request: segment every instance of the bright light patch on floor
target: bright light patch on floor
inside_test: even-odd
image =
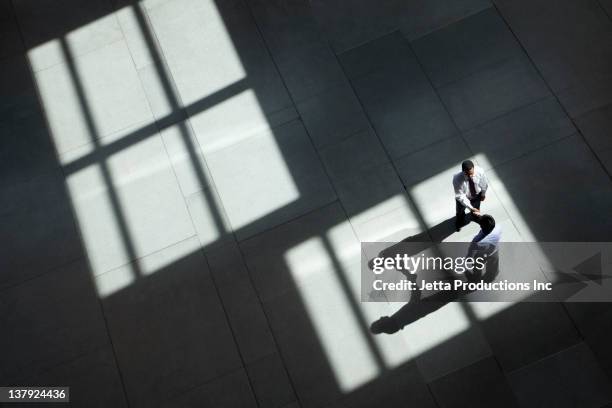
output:
[[[63,61],[63,57],[60,43],[58,39],[54,39],[38,45],[28,50],[27,55],[32,67],[33,71],[38,71]]]
[[[80,25],[69,32],[65,34],[65,38],[75,52],[75,55],[84,55],[104,45],[120,40],[122,36],[121,30],[113,14],[108,14],[88,23]],[[32,47],[28,52],[28,57],[32,65],[33,71],[39,71],[46,69],[64,61],[64,55],[58,39],[54,39]]]
[[[235,95],[220,101],[206,110],[191,116],[190,120],[196,130],[200,129],[204,130],[198,133],[198,139],[205,155],[209,155],[232,146],[260,134],[271,134],[271,129],[267,119],[260,107],[257,95],[250,88]]]
[[[470,323],[460,303],[449,303],[448,304],[407,326],[399,333],[405,340],[408,347],[415,357],[430,350],[469,329]]]
[[[377,376],[379,372],[373,357],[363,336],[363,332],[345,295],[342,285],[337,276],[341,271],[335,271],[329,255],[326,250],[320,238],[312,238],[288,251],[285,255],[285,259],[298,288],[309,317],[311,321],[340,388],[344,392],[348,392],[371,380]]]
[[[119,152],[106,160],[104,166],[97,164],[83,168],[67,177],[67,183],[94,274],[98,275],[129,261],[131,256],[140,256],[149,254],[189,236],[195,235],[181,194],[160,137],[156,136],[146,139]],[[134,254],[128,254],[127,249],[128,242],[132,247]],[[108,178],[103,175],[105,167]],[[164,230],[165,234],[160,234],[159,230]]]
[[[229,85],[244,78],[246,73],[224,21],[217,8],[215,1],[189,0],[176,0],[169,2],[147,2],[145,6],[158,40],[175,82],[183,104],[187,106],[225,88]],[[138,33],[134,31],[133,36],[138,37]]]
[[[68,177],[67,184],[81,233],[94,275],[104,272],[112,267],[106,260],[116,258],[127,260],[128,256],[119,230],[116,223],[112,204],[107,193],[107,189],[103,187],[105,183],[103,175],[99,165],[92,165]]]
[[[266,131],[248,138],[207,156],[207,162],[224,206],[232,226],[236,230],[254,223],[277,210],[299,199],[300,195],[282,152],[280,150],[275,135],[272,131]]]
[[[420,230],[418,219],[412,211],[407,203],[406,196],[402,194],[397,194],[379,203],[356,215],[351,217],[351,222],[360,240],[365,242],[388,241],[398,241],[410,236],[417,234]]]
[[[66,42],[66,58],[72,59],[36,73],[35,77],[57,151],[62,154],[90,143],[96,138],[102,144],[118,140],[138,129],[153,122],[153,116],[132,61],[130,53],[125,42],[121,40],[101,47],[82,56],[76,56],[74,51]]]

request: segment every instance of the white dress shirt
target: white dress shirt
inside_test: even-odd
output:
[[[470,204],[470,199],[476,198],[471,196],[468,180],[469,176],[466,176],[462,171],[453,177],[453,183],[455,194],[455,198],[462,204],[469,209],[475,208]],[[476,194],[482,193],[485,197],[488,186],[488,181],[483,169],[477,166],[474,166],[474,173],[472,177],[475,187]]]

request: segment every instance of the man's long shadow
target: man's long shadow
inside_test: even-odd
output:
[[[471,292],[467,290],[443,290],[423,298],[419,289],[411,291],[410,301],[391,316],[382,317],[370,325],[370,331],[375,334],[383,333],[392,334],[402,329],[406,326],[434,312],[449,303],[455,301]],[[379,256],[386,257],[393,257],[397,255],[404,255],[413,256],[423,251],[434,247],[455,232],[455,220],[453,216],[424,232],[404,239],[396,244],[380,252]],[[485,280],[494,280],[498,273],[497,267],[487,271]],[[409,281],[416,282],[417,274],[407,274],[406,277]],[[449,273],[446,278],[450,280],[457,278]],[[406,242],[412,244],[407,246]]]

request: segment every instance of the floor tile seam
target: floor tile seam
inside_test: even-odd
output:
[[[577,130],[566,135],[560,136],[555,138],[551,140],[546,143],[523,152],[515,156],[501,161],[489,167],[485,168],[485,170],[495,170],[505,166],[514,161],[522,159],[532,154],[548,148],[556,144],[560,143],[578,135]]]
[[[587,347],[589,351],[593,352],[587,344],[585,340],[579,336],[574,343],[565,346],[565,347],[547,355],[537,358],[534,360],[512,369],[504,372],[509,376],[514,375],[537,365],[549,359],[555,358],[559,355],[572,349],[575,349],[583,345]]]
[[[426,30],[413,38],[409,38],[408,36],[404,34],[402,29],[400,27],[400,31],[405,39],[411,42],[416,41],[423,38],[436,32],[447,28],[452,25],[459,23],[464,20],[468,18],[476,16],[478,14],[485,12],[494,7],[493,1],[488,0],[489,5],[479,10],[468,13],[468,14],[456,19],[454,18],[441,26],[434,28],[430,30]]]
[[[94,155],[97,153],[98,149],[104,149],[105,145],[100,142],[109,142],[111,138],[116,138],[118,134],[130,129],[134,129],[134,132],[130,132],[130,134],[122,136],[110,142],[111,146],[113,142],[120,142],[127,136],[154,123],[154,117],[137,121],[113,131],[105,135],[100,135],[93,140],[90,140],[71,147],[60,152],[55,149],[59,164],[63,167],[68,167],[73,162],[81,159],[78,157],[67,162],[62,162],[62,157],[65,157],[89,146],[99,144],[99,147],[94,147],[92,151],[84,154],[85,156]],[[151,134],[144,138],[145,140],[154,138],[156,135],[159,136],[159,132],[154,133]],[[55,146],[55,140],[53,140],[54,132],[49,133]],[[94,165],[98,163],[97,161],[90,165]],[[133,146],[131,143],[128,148]],[[144,125],[145,126],[137,127],[140,125]],[[110,157],[106,157],[103,159],[107,159]]]
[[[103,44],[93,49],[78,53],[77,53],[72,56],[74,60],[76,65],[79,65],[75,62],[84,58],[104,48],[110,47],[122,41],[126,44],[126,48],[130,49],[127,45],[127,41],[122,32],[121,37],[115,40]],[[45,65],[43,68],[32,70],[35,76],[47,71],[67,64],[68,63],[61,56],[59,61],[55,62],[49,65]],[[34,48],[26,50],[26,55],[29,61],[30,58],[28,54]],[[69,43],[64,35],[63,39],[67,41],[67,45]]]
[[[546,80],[544,76],[528,52],[526,48],[521,42],[519,37],[513,29],[509,22],[495,3],[493,5],[504,22],[520,46],[530,62],[533,68],[537,73],[539,77],[548,89],[549,93],[553,95],[565,114],[579,134],[583,141],[591,152],[599,166],[608,177],[611,183],[612,181],[612,172],[608,170],[601,159],[597,155],[593,147],[589,144],[587,139],[562,103],[558,96],[554,91],[552,87]]]
[[[187,237],[183,238],[147,253],[139,255],[133,259],[127,260],[123,263],[119,265],[111,267],[111,268],[100,273],[92,274],[92,278],[96,280],[107,274],[115,272],[119,270],[153,255],[156,255],[182,243],[184,243],[199,236],[194,232]],[[158,271],[154,271],[147,274],[142,277],[146,277],[154,274]],[[191,255],[198,252],[199,248],[188,255],[187,256]],[[200,245],[198,241],[198,248]]]
[[[438,84],[434,84],[432,79],[432,85],[437,89],[447,88],[482,74],[496,69],[513,62],[522,60],[526,57],[519,44],[516,44],[516,39],[514,45],[516,49],[510,51],[517,54],[513,55],[510,54],[494,61],[488,62],[479,67],[475,70],[452,79],[444,81]]]
[[[81,262],[86,261],[86,257],[83,255],[71,259],[58,265],[56,265],[44,271],[27,278],[6,286],[0,286],[0,294],[7,291],[14,290],[22,286],[24,286],[32,282],[49,274],[57,273],[63,269],[77,263]]]
[[[111,348],[111,343],[108,338],[106,343],[100,344],[94,347],[90,350],[79,353],[76,355],[57,363],[43,369],[35,373],[30,376],[26,376],[20,380],[25,381],[31,380],[38,377],[43,377],[57,369],[62,367],[67,366],[87,357],[100,351],[107,347]],[[108,336],[105,328],[104,334]]]

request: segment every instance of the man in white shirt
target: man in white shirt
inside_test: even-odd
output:
[[[467,160],[462,163],[462,171],[453,177],[453,185],[455,194],[456,206],[456,212],[455,227],[457,232],[472,219],[466,221],[465,212],[466,207],[472,215],[477,216],[480,214],[480,202],[485,200],[486,192],[488,188],[488,181],[482,168],[475,166],[471,160]]]

